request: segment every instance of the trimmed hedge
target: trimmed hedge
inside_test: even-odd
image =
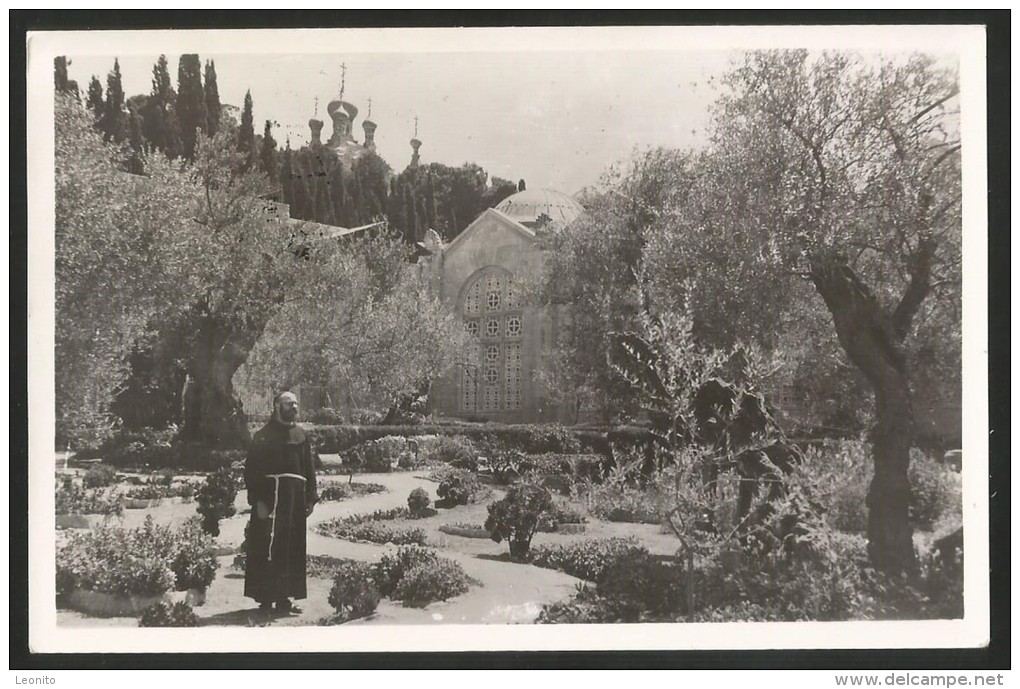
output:
[[[317,451],[326,454],[339,454],[369,440],[374,440],[388,436],[412,437],[430,435],[466,437],[480,447],[517,449],[527,454],[572,454],[583,453],[608,454],[612,443],[619,445],[629,445],[651,442],[652,436],[648,429],[637,427],[624,427],[606,431],[583,429],[553,425],[531,424],[504,425],[500,424],[458,425],[444,425],[394,426],[365,426],[345,425],[323,426],[308,425],[305,429]]]

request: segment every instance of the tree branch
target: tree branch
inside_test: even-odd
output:
[[[914,262],[911,271],[911,279],[901,299],[892,316],[893,327],[897,335],[901,340],[905,338],[909,331],[914,317],[923,301],[932,288],[930,281],[932,260],[935,252],[935,243],[931,239],[922,241],[914,258]]]

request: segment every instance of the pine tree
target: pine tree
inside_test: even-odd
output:
[[[238,151],[244,154],[246,167],[249,169],[255,164],[255,137],[253,125],[253,100],[249,89],[245,94],[240,126],[238,132]]]
[[[126,122],[125,101],[119,64],[119,60],[115,59],[114,69],[107,76],[106,99],[103,108],[103,114],[99,123],[99,128],[106,141],[122,142],[126,138],[127,132]]]
[[[86,103],[87,108],[92,112],[97,123],[102,116],[104,108],[103,93],[103,89],[100,80],[93,74],[89,85]]]
[[[266,120],[264,130],[261,146],[260,156],[261,168],[267,175],[271,183],[277,183],[277,143],[272,135],[272,124],[270,120]]]
[[[202,83],[201,66],[198,54],[186,54],[181,56],[179,61],[176,108],[176,112],[181,134],[182,151],[185,159],[193,160],[199,132],[207,132],[207,118],[204,92]]]
[[[217,79],[214,61],[210,60],[205,63],[205,78],[204,91],[207,121],[207,126],[206,131],[210,137],[215,135],[219,130],[219,122],[221,115],[222,108],[218,91]]]

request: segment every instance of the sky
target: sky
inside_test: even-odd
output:
[[[332,127],[324,109],[339,93],[342,63],[346,65],[345,98],[361,109],[354,125],[355,139],[363,140],[361,124],[371,107],[378,152],[397,172],[408,164],[417,116],[422,161],[457,165],[474,161],[492,175],[512,180],[525,179],[529,188],[550,188],[572,194],[598,181],[607,167],[648,146],[687,147],[703,144],[714,92],[708,81],[723,74],[733,54],[722,50],[515,50],[453,52],[445,51],[374,52],[318,52],[314,54],[198,51],[202,60],[214,59],[221,102],[240,107],[247,89],[251,89],[257,133],[261,133],[266,119],[274,121],[274,137],[282,144],[289,137],[293,148],[306,144],[309,138],[308,121],[316,111],[325,124],[323,139]],[[158,42],[151,44],[152,53],[116,50],[116,40],[107,54],[80,55],[68,51],[70,75],[84,92],[93,74],[104,84],[115,57],[119,58],[126,96],[151,92],[152,68],[161,51]],[[180,52],[166,51],[174,82]]]

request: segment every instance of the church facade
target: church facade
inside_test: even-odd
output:
[[[563,305],[537,307],[526,298],[528,287],[542,278],[544,255],[537,238],[542,226],[551,221],[562,228],[577,218],[584,209],[569,196],[552,190],[522,190],[482,213],[450,243],[442,244],[433,232],[423,245],[428,254],[420,261],[433,289],[465,328],[467,343],[457,355],[455,367],[433,385],[429,399],[430,410],[435,416],[510,423],[569,422],[571,410],[565,405],[557,402],[540,380],[539,370],[544,357],[570,327],[569,307]]]

